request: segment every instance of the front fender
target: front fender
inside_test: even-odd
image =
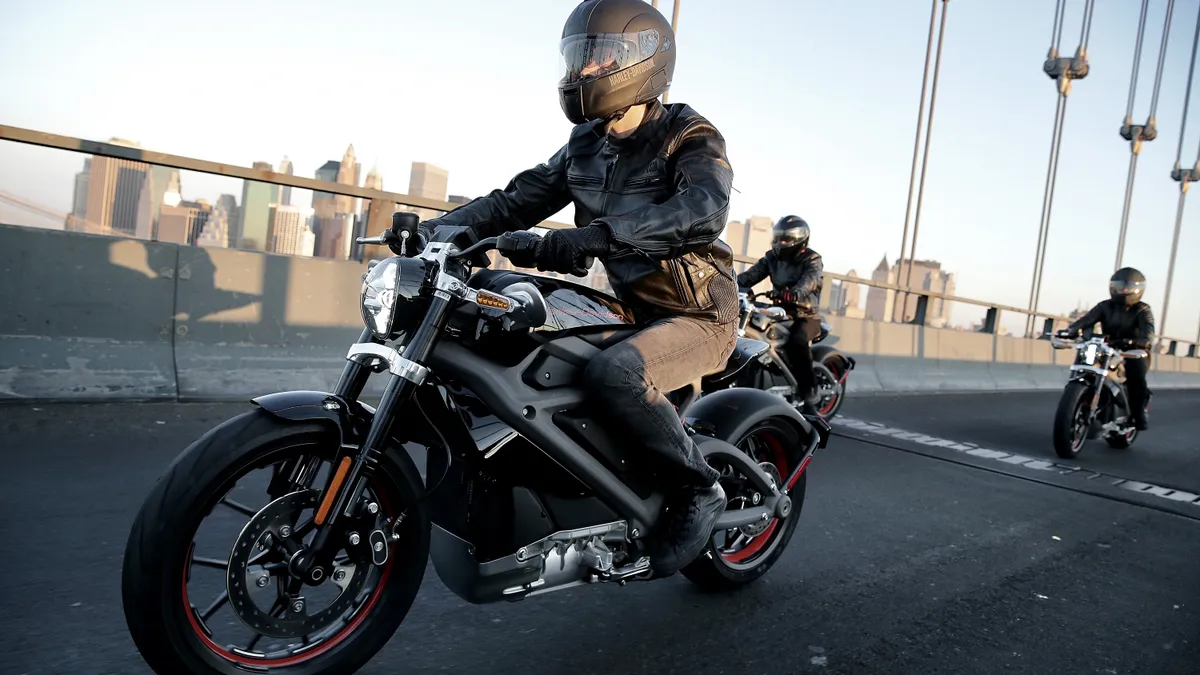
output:
[[[757,424],[771,417],[781,417],[794,427],[800,437],[811,441],[816,435],[821,448],[826,447],[831,429],[827,422],[819,418],[809,418],[802,415],[782,398],[758,389],[744,388],[732,388],[718,391],[704,396],[687,410],[684,421],[698,431],[732,443],[742,436]],[[799,452],[803,453],[805,448],[800,448]]]
[[[272,393],[252,399],[252,403],[279,418],[294,421],[321,421],[338,430],[340,446],[359,446],[365,437],[374,412],[358,402],[351,403],[340,397],[326,392],[302,390]]]
[[[322,422],[337,430],[338,442],[343,450],[359,448],[365,440],[374,418],[374,409],[360,401],[348,401],[340,396],[326,392],[279,392],[252,399],[253,404],[281,419],[287,419],[293,422]],[[404,448],[403,443],[410,439],[409,433],[403,438],[393,435],[385,453],[415,485],[421,485],[421,474],[412,458]],[[413,406],[421,413],[403,427],[409,432],[427,428],[431,424],[421,406]]]
[[[853,370],[856,365],[856,360],[852,357],[845,354],[831,345],[823,344],[813,346],[812,353],[814,362],[826,362],[832,359],[835,359],[843,363],[846,371]]]

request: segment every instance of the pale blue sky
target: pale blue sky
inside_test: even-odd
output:
[[[554,86],[557,39],[574,0],[458,0],[197,2],[0,0],[0,123],[92,139],[130,138],[151,149],[238,164],[293,158],[297,174],[308,176],[352,142],[366,170],[376,158],[387,189],[405,191],[410,161],[428,161],[450,170],[450,193],[479,195],[549,156],[564,142],[570,126],[558,108]],[[884,253],[896,258],[903,222],[929,11],[928,0],[774,1],[683,0],[673,101],[689,102],[724,132],[736,178],[731,218],[794,212],[808,219],[830,271],[869,273]],[[957,274],[958,294],[1021,306],[1027,302],[1055,101],[1053,83],[1040,71],[1051,33],[1054,0],[951,1],[917,257],[937,259]],[[1139,2],[1098,2],[1091,39],[1091,74],[1071,92],[1041,307],[1061,312],[1102,299],[1114,257],[1129,150],[1117,134],[1125,109]],[[1168,176],[1174,160],[1198,0],[1177,0],[1158,115],[1161,135],[1141,153],[1125,260],[1150,276],[1147,299],[1160,313],[1178,189]],[[66,153],[0,143],[0,188],[65,211],[70,207],[71,177],[83,161]],[[1191,203],[1185,217],[1167,334],[1194,339],[1200,312],[1200,204]],[[1146,115],[1166,0],[1152,0],[1135,121]],[[241,194],[237,181],[186,174],[184,197],[213,199],[222,191]],[[1083,0],[1069,0],[1063,51],[1075,50]],[[1184,151],[1184,165],[1194,162],[1200,135],[1196,104]],[[983,310],[957,308],[955,322],[974,321]]]

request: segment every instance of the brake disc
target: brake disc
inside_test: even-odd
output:
[[[349,610],[365,584],[369,569],[358,570],[352,563],[336,566],[329,579],[342,590],[337,598],[325,608],[313,614],[309,614],[303,599],[289,597],[282,617],[278,618],[260,608],[250,594],[250,587],[256,587],[265,574],[251,569],[250,560],[266,534],[276,543],[282,539],[281,528],[292,528],[298,513],[317,507],[319,494],[315,489],[290,493],[274,500],[257,513],[246,525],[235,541],[229,560],[227,586],[231,607],[241,621],[265,637],[290,638],[317,633]]]

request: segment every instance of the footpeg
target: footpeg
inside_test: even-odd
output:
[[[370,546],[372,559],[372,563],[377,566],[381,566],[385,564],[388,558],[388,539],[383,530],[378,529],[371,532],[368,538]]]

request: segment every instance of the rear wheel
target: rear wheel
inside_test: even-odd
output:
[[[821,417],[828,421],[837,415],[843,403],[848,372],[841,361],[835,358],[824,362],[814,363],[814,376],[816,387],[816,398],[813,406]]]
[[[806,493],[806,475],[801,473],[791,492],[792,511],[786,518],[714,533],[709,546],[701,556],[681,571],[683,575],[705,591],[724,591],[739,588],[766,574],[786,548],[798,523]],[[802,444],[795,430],[784,421],[766,420],[730,442],[756,461],[778,486],[792,473],[785,449]],[[750,484],[747,478],[728,464],[710,458],[711,465],[721,473],[720,481],[727,495],[727,510],[756,507],[762,496]]]
[[[1087,438],[1090,422],[1089,407],[1092,391],[1090,386],[1077,380],[1071,380],[1065,387],[1059,402],[1054,421],[1053,440],[1056,453],[1062,459],[1075,459]]]
[[[149,665],[159,674],[225,675],[259,670],[297,675],[341,675],[355,672],[383,647],[409,611],[424,574],[429,543],[426,506],[416,503],[422,491],[416,469],[389,458],[382,461],[366,487],[360,509],[338,521],[353,532],[339,532],[333,563],[300,571],[300,552],[312,545],[314,512],[320,488],[326,484],[339,439],[331,429],[316,422],[284,422],[259,409],[229,420],[208,433],[181,454],[148,496],[132,528],[126,550],[122,579],[124,611],[133,641]],[[385,541],[386,562],[376,565],[371,552]]]

